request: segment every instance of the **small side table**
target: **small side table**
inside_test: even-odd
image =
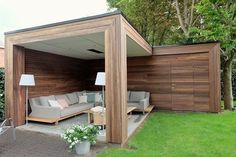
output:
[[[83,112],[88,114],[88,124],[94,123],[92,124],[96,125],[106,125],[106,112],[97,112],[91,111],[90,109]]]

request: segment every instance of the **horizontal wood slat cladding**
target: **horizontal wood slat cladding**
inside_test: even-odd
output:
[[[208,74],[208,67],[204,63],[202,66],[198,65],[199,62],[203,62],[208,59],[208,53],[200,53],[198,54],[177,55],[165,56],[155,56],[143,58],[134,58],[128,60],[128,86],[129,90],[145,90],[151,92],[151,104],[163,109],[176,110],[209,111],[208,96],[209,87]],[[194,106],[199,104],[205,106],[200,109],[196,106]],[[196,96],[197,98],[203,101],[194,101]],[[138,70],[134,71],[136,67]],[[144,63],[141,66],[140,63]],[[144,71],[140,71],[141,68]],[[199,90],[199,86],[201,87]]]
[[[184,52],[182,55],[180,48],[178,54],[175,54],[173,50],[170,55],[162,49],[162,52],[165,52],[164,56],[156,54],[148,57],[140,57],[128,58],[127,63],[127,80],[128,90],[147,91],[151,92],[151,104],[156,106],[157,108],[162,109],[182,111],[192,111],[215,112],[220,112],[219,102],[220,96],[219,75],[215,74],[217,79],[216,83],[215,90],[210,90],[210,77],[212,74],[210,70],[212,67],[209,66],[210,55],[206,45],[203,45],[204,49],[193,50],[189,51],[195,53],[187,53],[190,49],[185,46],[181,48]],[[100,86],[94,86],[97,71],[104,71],[104,60],[94,60],[92,61],[87,61],[86,65],[88,65],[88,73],[86,81],[86,90],[101,90]],[[216,95],[215,99],[216,103],[210,106],[210,93],[214,93],[211,95]],[[195,45],[194,48],[198,48],[202,45]],[[213,56],[220,55],[215,51]],[[219,60],[218,63],[213,66],[219,67]]]
[[[26,68],[26,73],[35,75],[36,86],[29,89],[29,97],[45,96],[55,94],[62,94],[75,91],[84,90],[85,87],[84,83],[86,75],[86,67],[83,60],[63,56],[42,52],[36,51],[34,50],[26,49],[25,60],[26,58],[25,70]]]

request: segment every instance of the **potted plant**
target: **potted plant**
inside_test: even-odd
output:
[[[75,149],[77,154],[82,155],[89,153],[90,149],[90,145],[96,143],[96,138],[98,133],[99,133],[98,129],[99,130],[97,126],[89,124],[87,125],[74,125],[70,128],[66,130],[66,131],[62,136],[63,139],[67,141],[70,145],[69,146],[70,149]]]

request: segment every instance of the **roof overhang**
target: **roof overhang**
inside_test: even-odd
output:
[[[52,53],[71,57],[85,59],[99,59],[104,58],[104,53],[100,53],[100,54],[89,51],[89,49],[93,49],[97,50],[101,52],[105,52],[105,32],[102,28],[92,29],[90,33],[80,34],[70,34],[60,35],[55,31],[59,28],[64,29],[76,29],[75,25],[79,24],[83,25],[84,23],[93,25],[93,21],[101,21],[102,23],[106,23],[108,19],[114,18],[121,15],[121,23],[126,31],[127,55],[129,57],[148,56],[152,55],[152,47],[148,43],[138,32],[127,20],[120,11],[116,11],[108,13],[94,16],[77,19],[61,22],[40,26],[30,28],[22,29],[5,33],[6,37],[16,40],[15,44],[30,49]],[[41,37],[43,33],[50,35],[46,38]],[[30,40],[25,40],[24,37],[28,38],[28,36],[31,36]],[[72,28],[67,28],[68,25]],[[19,39],[22,37],[24,39]]]

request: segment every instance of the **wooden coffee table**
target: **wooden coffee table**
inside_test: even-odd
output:
[[[106,125],[106,113],[104,112],[95,112],[89,109],[83,112],[88,114],[88,124],[93,123],[95,125]],[[135,107],[127,107],[127,114],[128,114],[127,118],[128,120],[131,116],[132,114],[132,110],[133,111],[137,108]]]

